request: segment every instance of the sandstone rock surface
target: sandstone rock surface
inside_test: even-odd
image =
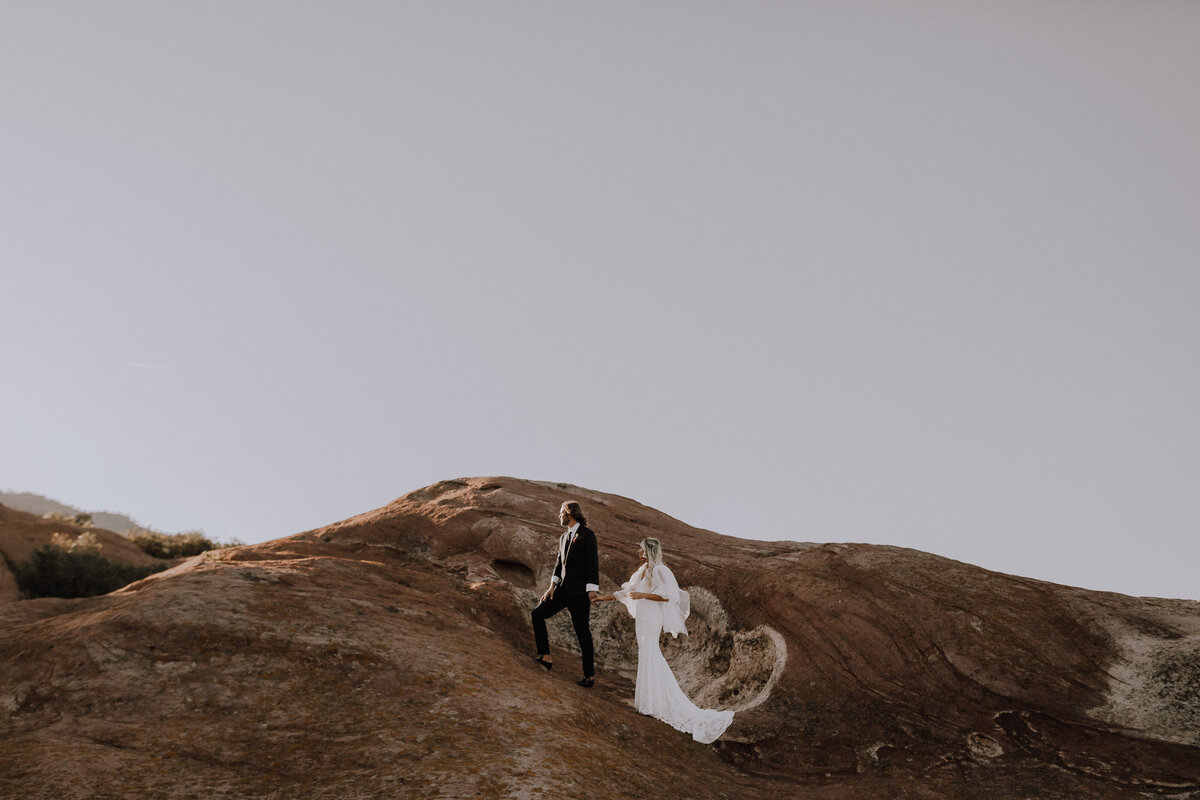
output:
[[[102,598],[20,601],[0,606],[0,796],[30,798],[459,798],[463,797],[670,798],[1200,798],[1200,603],[1099,593],[1004,575],[912,550],[864,545],[744,541],[696,529],[631,500],[573,486],[498,478],[451,480],[408,494],[384,508],[286,539],[207,553]],[[592,691],[574,686],[578,663],[565,614],[551,632],[557,667],[549,674],[533,663],[528,615],[553,566],[557,506],[564,498],[582,502],[600,542],[602,587],[613,589],[636,567],[636,542],[649,534],[663,540],[667,561],[694,599],[689,637],[663,643],[682,684],[701,704],[738,710],[734,724],[719,742],[707,747],[631,709],[636,653],[631,622],[614,603],[597,607],[598,684]]]

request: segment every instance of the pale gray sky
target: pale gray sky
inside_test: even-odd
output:
[[[1,488],[43,493],[80,507],[128,512],[147,525],[261,542],[342,519],[444,478],[496,474],[568,482],[629,496],[695,525],[748,538],[889,543],[933,552],[1001,571],[1123,593],[1200,598],[1200,3],[1188,2],[445,2],[0,2]]]

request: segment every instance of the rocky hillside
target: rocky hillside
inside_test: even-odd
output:
[[[212,552],[101,598],[21,601],[0,606],[0,796],[39,799],[108,797],[537,798],[823,798],[1200,798],[1200,603],[1104,594],[1003,575],[920,552],[868,545],[749,542],[698,530],[628,499],[571,486],[494,478],[443,482],[341,523],[273,542]],[[614,603],[597,607],[598,683],[591,691],[574,685],[578,667],[565,614],[551,632],[558,660],[551,674],[534,664],[528,614],[553,565],[557,507],[564,498],[581,501],[599,538],[603,589],[615,588],[636,567],[636,541],[650,534],[663,540],[667,560],[694,598],[690,635],[664,647],[686,690],[702,704],[738,710],[734,724],[716,745],[702,745],[631,708],[636,653],[631,622]]]

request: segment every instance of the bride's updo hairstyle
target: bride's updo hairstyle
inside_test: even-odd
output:
[[[653,574],[656,567],[662,563],[662,549],[659,540],[652,538],[645,538],[640,543],[640,547],[646,552],[646,563],[643,568],[652,587],[653,585]]]

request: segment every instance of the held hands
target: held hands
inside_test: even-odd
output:
[[[659,595],[645,592],[632,591],[628,593],[628,597],[633,600],[649,600],[663,602],[667,602],[667,599]],[[616,600],[613,594],[603,595],[599,595],[595,592],[588,592],[592,603],[612,601]]]

